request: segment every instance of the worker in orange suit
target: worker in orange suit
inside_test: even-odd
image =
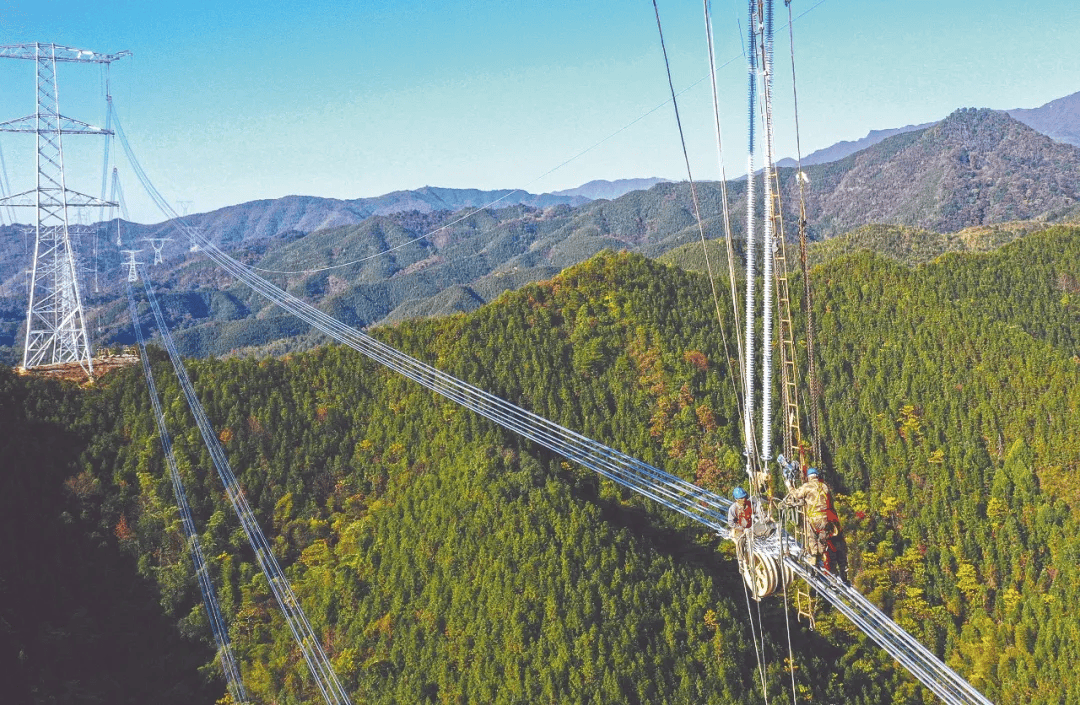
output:
[[[790,506],[802,505],[807,529],[807,549],[825,571],[838,575],[842,581],[847,582],[846,546],[839,519],[834,508],[831,490],[816,468],[810,467],[807,472],[807,479],[803,484],[789,493],[783,503]]]

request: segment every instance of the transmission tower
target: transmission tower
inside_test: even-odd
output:
[[[121,254],[124,254],[128,255],[128,259],[125,263],[128,267],[128,276],[127,281],[131,283],[139,282],[139,279],[137,269],[142,263],[136,260],[135,256],[143,250],[121,250]]]
[[[154,254],[154,260],[153,264],[156,265],[163,263],[162,252],[165,243],[171,241],[171,238],[143,238],[142,240],[149,243],[152,246]]]
[[[0,199],[0,205],[28,205],[36,209],[36,238],[31,275],[23,365],[25,369],[57,363],[79,363],[90,377],[93,373],[90,342],[87,334],[69,225],[69,207],[99,207],[114,204],[66,188],[61,135],[70,134],[110,135],[110,131],[61,115],[58,103],[57,62],[109,64],[131,53],[104,54],[52,44],[35,43],[0,46],[0,57],[34,61],[35,67],[36,113],[0,124],[0,132],[30,133],[36,135],[36,188]]]

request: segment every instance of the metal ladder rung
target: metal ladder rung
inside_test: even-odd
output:
[[[806,617],[809,626],[811,630],[816,629],[816,622],[814,614],[815,610],[815,599],[811,592],[810,586],[799,579],[796,583],[796,598],[795,602],[797,611],[797,619],[801,622],[803,617]]]

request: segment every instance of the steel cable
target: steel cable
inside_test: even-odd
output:
[[[236,659],[233,653],[226,625],[221,612],[215,589],[209,575],[182,479],[180,475],[157,389],[150,365],[144,336],[139,321],[133,290],[129,281],[127,288],[129,311],[136,334],[142,366],[154,412],[164,456],[167,463],[184,535],[193,561],[198,582],[214,639],[217,643],[219,656],[229,691],[234,701],[239,704],[247,702],[247,695]]]
[[[265,576],[314,680],[317,687],[328,705],[339,705],[351,702],[339,681],[322,646],[295,595],[248,503],[233,472],[218,438],[199,400],[174,343],[152,288],[144,278],[144,288],[160,332],[164,345],[213,463]]]
[[[725,515],[731,501],[548,420],[423,363],[362,332],[352,328],[267,281],[226,254],[201,232],[183,224],[138,167],[135,172],[166,215],[171,215],[175,226],[222,268],[283,309],[344,344],[392,370],[498,424],[716,531],[723,538],[731,538]],[[770,538],[755,540],[753,549],[778,558],[784,551],[783,561],[924,684],[947,703],[989,705],[989,701],[859,593],[801,562],[802,549],[792,537],[782,532]],[[197,421],[244,527],[284,612],[288,615],[298,612],[296,622],[287,620],[314,674],[317,669],[304,643],[309,643],[326,658],[286,581],[232,474],[216,436],[194,394],[150,288],[146,289],[182,387],[196,414]],[[135,168],[134,156],[117,122],[117,132]]]

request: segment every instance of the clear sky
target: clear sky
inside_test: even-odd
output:
[[[117,111],[146,171],[169,201],[191,201],[196,213],[250,200],[296,194],[352,199],[429,185],[463,188],[525,188],[534,193],[569,188],[597,178],[686,177],[672,109],[666,104],[668,89],[651,0],[595,0],[390,2],[386,0],[309,0],[302,2],[235,0],[229,2],[0,0],[0,44],[47,42],[111,53],[126,49],[135,54],[111,67],[111,84]],[[997,0],[793,0],[796,61],[803,153],[878,129],[937,120],[959,107],[1031,108],[1080,90],[1080,3],[1053,0],[1037,3]],[[677,90],[695,178],[718,179],[704,33],[701,2],[658,0]],[[713,9],[728,176],[745,172],[746,71],[742,48],[746,9],[743,1],[716,0]],[[67,115],[100,125],[104,120],[103,75],[97,66],[60,66],[61,110]],[[777,0],[776,157],[794,156],[787,9]],[[31,62],[1,60],[0,120],[34,112]],[[100,190],[102,145],[98,137],[68,137],[69,186],[94,195]],[[32,137],[5,134],[0,138],[14,191],[33,188]],[[118,165],[133,218],[146,222],[159,220],[120,154]],[[601,145],[558,167],[601,140]]]

